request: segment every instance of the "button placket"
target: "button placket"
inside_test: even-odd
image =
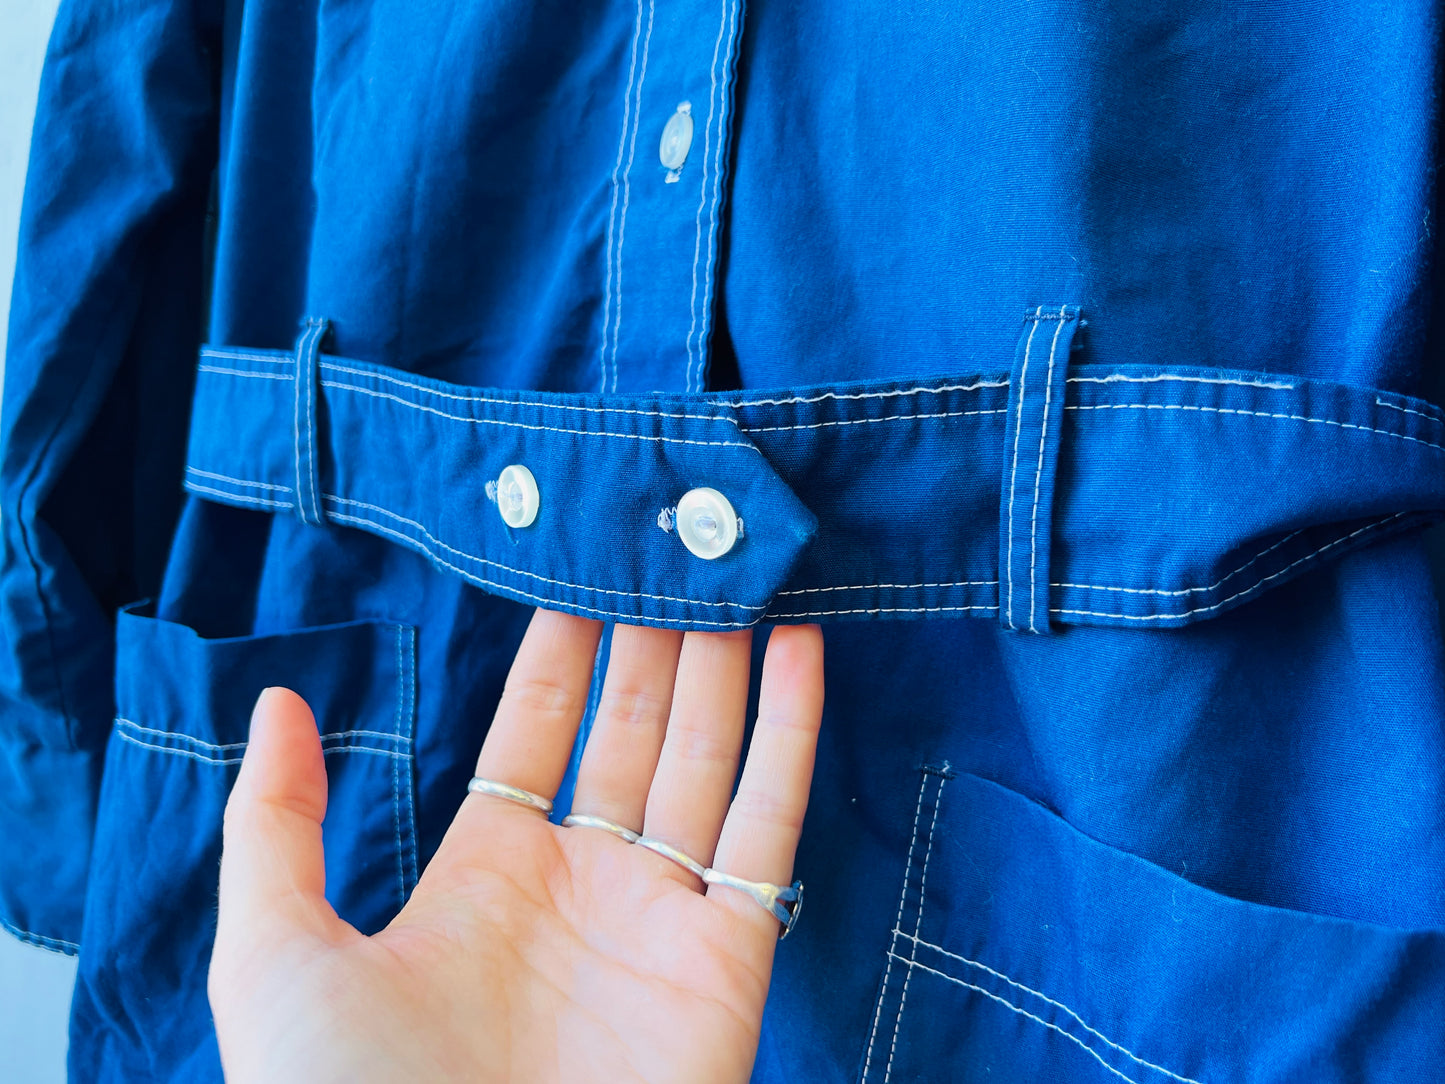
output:
[[[705,386],[716,299],[719,243],[734,117],[733,100],[737,54],[743,20],[742,0],[683,0],[679,3],[648,5],[637,26],[637,72],[621,111],[626,119],[613,211],[609,218],[609,267],[604,276],[604,322],[600,364],[603,392],[697,389]]]

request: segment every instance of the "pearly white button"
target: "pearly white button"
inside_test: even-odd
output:
[[[738,538],[738,518],[727,498],[715,489],[703,487],[688,491],[679,501],[675,515],[675,527],[680,538],[691,553],[703,559],[710,560],[723,556],[733,548]]]
[[[685,101],[678,104],[676,111],[664,127],[660,143],[659,152],[662,165],[668,170],[674,173],[680,171],[687,158],[693,137],[694,123],[691,114],[690,102]]]
[[[526,466],[514,464],[504,468],[497,480],[496,500],[501,516],[510,527],[523,528],[532,524],[536,518],[540,504],[539,492],[535,478]]]

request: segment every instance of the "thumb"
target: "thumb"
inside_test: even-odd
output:
[[[327,935],[343,924],[325,898],[322,822],[327,806],[327,780],[323,753],[313,714],[303,698],[286,688],[265,688],[253,708],[248,745],[224,814],[217,939],[217,948],[255,943],[262,930],[271,938],[287,932]]]

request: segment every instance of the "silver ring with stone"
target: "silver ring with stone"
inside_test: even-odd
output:
[[[750,881],[710,868],[702,873],[703,881],[710,885],[720,885],[745,893],[776,918],[781,925],[779,939],[786,937],[796,922],[802,906],[803,884],[799,879],[790,886],[783,886],[767,882]]]

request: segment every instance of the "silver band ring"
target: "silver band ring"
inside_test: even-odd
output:
[[[618,837],[628,843],[637,843],[640,838],[639,833],[633,831],[618,823],[601,817],[583,814],[570,814],[561,821],[562,827],[583,827],[599,829]]]
[[[781,924],[779,939],[786,937],[795,924],[802,906],[803,884],[800,880],[787,887],[767,882],[750,881],[710,868],[703,872],[702,877],[707,884],[731,888],[745,893],[773,915]]]
[[[705,879],[706,870],[704,866],[679,849],[663,841],[648,836],[639,836],[636,840],[637,845],[641,846],[672,861],[692,873],[700,879]]]
[[[515,786],[475,775],[469,782],[467,788],[469,793],[479,793],[493,796],[534,809],[544,814],[550,814],[553,808],[553,802],[545,797]]]

